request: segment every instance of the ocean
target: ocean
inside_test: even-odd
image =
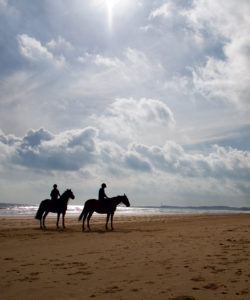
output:
[[[142,206],[138,207],[134,206],[130,207],[118,206],[117,208],[116,215],[147,215],[154,214],[158,215],[165,214],[169,215],[178,214],[200,214],[209,213],[213,214],[220,213],[250,213],[250,207],[241,207],[215,206],[196,206],[198,207],[190,206],[154,206]],[[0,203],[0,217],[9,216],[35,216],[36,212],[38,208],[38,205],[25,205],[5,203]],[[67,215],[71,215],[76,216],[80,215],[83,207],[82,205],[68,205]]]

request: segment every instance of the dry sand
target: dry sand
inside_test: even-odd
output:
[[[115,232],[104,232],[104,217],[92,216],[92,232],[81,232],[81,224],[77,222],[77,217],[66,217],[67,230],[57,231],[55,227],[55,217],[47,218],[48,231],[40,231],[38,221],[32,218],[6,217],[0,217],[0,244],[1,262],[0,299],[130,299],[169,299],[180,300],[203,299],[207,300],[216,299],[246,300],[250,298],[250,214],[230,214],[228,215],[142,216],[115,216],[114,220]]]

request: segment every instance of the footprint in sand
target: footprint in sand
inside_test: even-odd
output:
[[[117,286],[113,286],[108,288],[103,292],[106,293],[115,293],[123,290]]]
[[[191,278],[192,281],[199,282],[205,281],[205,280],[202,276],[198,275],[198,276]]]
[[[131,289],[132,292],[139,292],[140,289],[136,288]]]
[[[214,290],[218,289],[218,286],[214,283],[210,283],[204,286],[202,287],[206,289]]]
[[[179,297],[169,298],[169,300],[194,300],[196,299],[192,296],[177,296]]]

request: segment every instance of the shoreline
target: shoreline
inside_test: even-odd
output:
[[[250,207],[241,207],[219,206],[163,206],[132,206],[128,208],[123,206],[117,207],[117,208],[115,215],[160,215],[164,214],[168,215],[187,214],[215,214],[246,213],[250,213]],[[38,209],[38,205],[11,204],[9,203],[6,204],[0,203],[0,217],[11,216],[34,216]],[[84,205],[74,205],[68,204],[67,216],[71,216],[80,215]]]
[[[195,218],[196,220],[201,219],[213,219],[219,217],[226,217],[228,218],[232,216],[238,217],[248,215],[248,213],[242,212],[238,213],[195,213],[161,214],[128,214],[130,213],[124,215],[120,214],[115,214],[113,222],[115,228],[115,223],[121,224],[128,223],[155,222],[159,222],[162,220],[171,222],[175,221],[179,222],[185,221],[185,219]],[[9,215],[7,216],[0,216],[0,231],[5,229],[14,228],[24,229],[29,228],[39,229],[40,221],[33,216],[26,216],[22,215],[18,216]],[[65,233],[71,226],[75,230],[78,225],[80,232],[81,230],[82,221],[79,222],[78,219],[79,215],[66,214],[65,219],[65,227],[66,225]],[[100,214],[94,213],[90,221],[90,226],[99,227],[102,223],[104,228],[106,220],[106,214]],[[47,230],[56,229],[56,225],[57,215],[54,213],[49,213],[46,218],[45,225],[47,226]],[[62,217],[60,217],[59,226],[62,231]],[[87,219],[85,222],[85,226],[87,226]],[[250,213],[249,216],[250,219]],[[110,226],[110,220],[109,223]]]
[[[39,221],[31,217],[0,217],[0,234],[1,272],[0,291],[2,299],[44,299],[44,297],[59,299],[120,299],[201,300],[221,299],[230,300],[244,300],[249,299],[250,289],[250,216],[244,213],[236,214],[216,214],[120,216],[114,216],[114,231],[105,231],[105,215],[94,215],[91,219],[91,224],[92,231],[81,232],[81,223],[74,217],[65,215],[66,230],[56,230],[56,214],[46,218],[47,231],[42,231],[39,227]]]

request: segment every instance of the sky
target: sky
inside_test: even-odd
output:
[[[83,204],[88,198],[97,198],[100,186],[104,181],[107,185],[106,193],[109,197],[125,193],[133,206],[153,205],[201,206],[224,205],[238,207],[250,205],[250,2],[246,0],[167,0],[53,0],[0,0],[0,202],[37,204],[49,196],[52,186],[56,182],[61,193],[68,188],[72,189],[76,197],[73,204]]]

